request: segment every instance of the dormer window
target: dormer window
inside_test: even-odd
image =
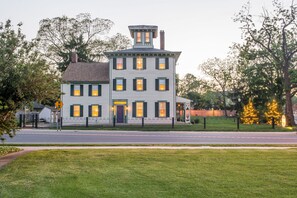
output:
[[[136,41],[137,43],[141,43],[141,39],[142,41],[141,36],[141,32],[137,32],[136,35]]]
[[[145,34],[145,41],[146,43],[150,43],[150,34],[151,33],[147,32]]]

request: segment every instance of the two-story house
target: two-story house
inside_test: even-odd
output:
[[[187,103],[188,110],[190,101],[176,97],[176,81],[175,77],[176,71],[176,64],[181,52],[168,51],[164,49],[165,44],[164,31],[160,31],[160,49],[154,48],[153,41],[158,35],[158,26],[137,25],[135,26],[129,26],[130,33],[133,40],[133,47],[129,49],[104,53],[109,59],[109,63],[83,63],[77,62],[77,57],[74,53],[72,57],[72,62],[63,75],[62,93],[63,91],[62,99],[64,106],[62,110],[62,115],[65,124],[67,121],[76,123],[80,122],[80,118],[89,117],[90,122],[97,122],[103,124],[111,124],[114,118],[117,123],[139,123],[143,117],[146,123],[171,123],[172,118],[176,118],[177,112],[176,110],[177,102]]]

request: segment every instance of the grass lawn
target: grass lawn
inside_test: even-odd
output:
[[[265,197],[297,197],[297,149],[281,150],[143,150],[139,149],[131,150],[62,150],[40,151],[27,154],[14,161],[6,167],[0,170],[0,198],[13,197],[40,197],[44,198],[49,197],[130,197],[188,197]]]
[[[269,132],[278,131],[296,131],[296,128],[285,128],[277,126],[273,130],[271,125],[263,124],[254,124],[252,125],[240,124],[239,130],[237,128],[237,122],[236,118],[214,117],[206,117],[206,128],[204,129],[204,117],[198,117],[200,123],[196,124],[175,124],[174,128],[170,125],[146,125],[146,123],[142,129],[141,122],[137,125],[116,125],[115,127],[109,126],[91,126],[87,127],[83,126],[63,126],[63,130],[68,129],[75,130],[73,129],[82,130],[118,130],[151,131],[265,131],[271,131]]]
[[[0,156],[1,156],[14,152],[20,151],[20,149],[12,146],[0,146]]]

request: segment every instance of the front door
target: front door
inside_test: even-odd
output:
[[[124,106],[120,105],[120,107],[118,104],[117,109],[117,123],[124,123]]]

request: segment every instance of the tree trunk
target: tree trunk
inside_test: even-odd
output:
[[[227,117],[226,103],[226,92],[227,91],[223,90],[223,100],[224,112],[224,116]]]
[[[291,90],[290,85],[291,87],[291,82],[288,70],[289,70],[289,63],[287,62],[286,61],[284,67],[283,65],[284,81],[284,87],[285,93],[286,105],[285,112],[286,118],[286,122],[287,126],[294,126],[295,124],[293,112],[293,108],[291,94]]]

